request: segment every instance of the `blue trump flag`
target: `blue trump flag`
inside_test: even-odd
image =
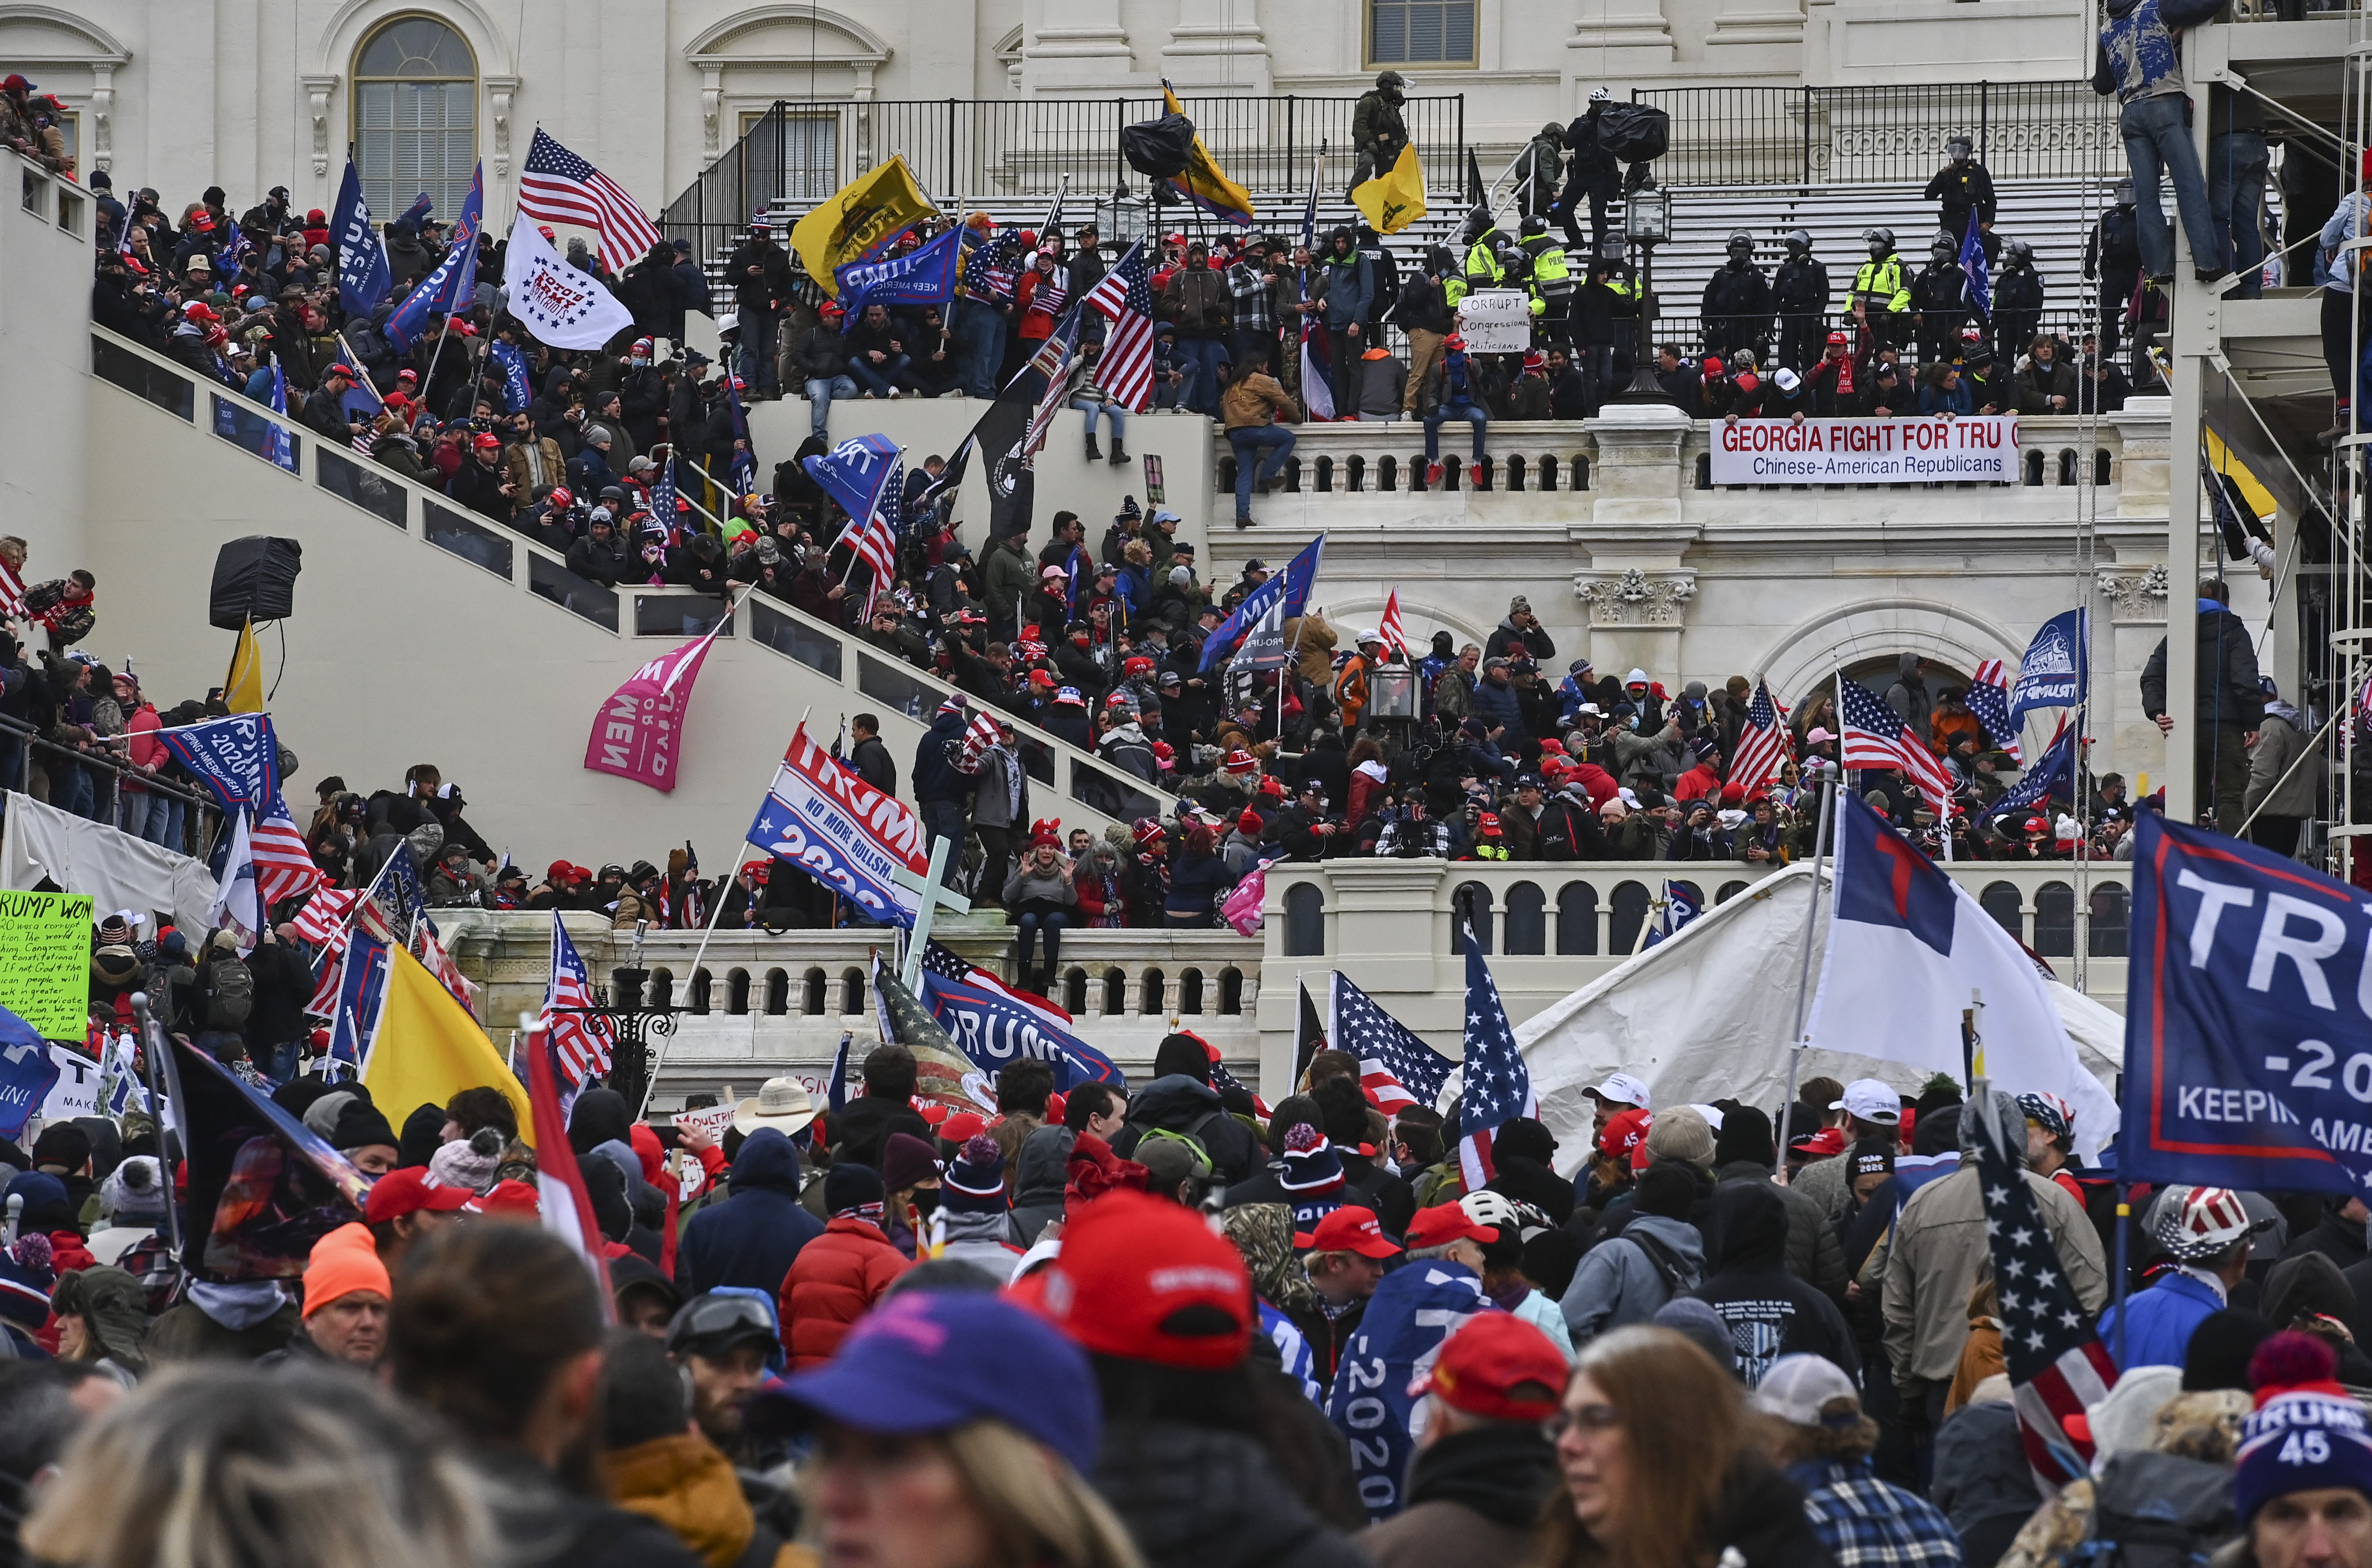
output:
[[[917,995],[933,1017],[977,1066],[991,1075],[1024,1057],[1044,1061],[1054,1070],[1056,1092],[1065,1092],[1081,1082],[1123,1083],[1122,1075],[1108,1056],[1083,1041],[1068,1028],[1069,1016],[1011,989],[936,942],[927,943]]]
[[[2022,726],[2024,715],[2030,711],[2053,708],[2073,708],[2082,703],[2088,690],[2088,611],[2080,607],[2052,618],[2042,625],[2027,649],[2012,686],[2009,715],[2012,726]]]
[[[157,734],[178,761],[203,784],[227,816],[234,818],[243,809],[252,818],[263,817],[268,804],[278,799],[280,789],[278,746],[268,714],[235,714],[193,725],[162,729]]]
[[[264,437],[264,455],[289,472],[297,472],[299,469],[293,433],[284,424],[268,425]],[[285,417],[288,412],[285,377],[281,366],[276,359],[272,366],[271,407],[275,413]]]
[[[336,1012],[332,1021],[329,1057],[358,1075],[369,1043],[376,1034],[390,964],[390,953],[387,945],[360,931],[350,932],[338,986]]]
[[[497,341],[489,344],[489,353],[502,368],[504,375],[504,397],[506,412],[511,413],[524,412],[532,401],[526,354],[516,345]]]
[[[845,311],[844,331],[854,329],[866,305],[878,303],[890,307],[945,305],[952,299],[962,255],[962,229],[951,229],[904,256],[887,261],[856,262],[837,268],[834,274],[840,292],[838,299]]]
[[[1284,571],[1272,576],[1248,596],[1203,644],[1199,670],[1208,671],[1237,645],[1248,630],[1268,615],[1273,606],[1283,600],[1282,620],[1301,616],[1320,566],[1326,536],[1321,532],[1289,563]]]
[[[474,293],[478,240],[483,211],[483,164],[479,165],[445,258],[394,309],[386,324],[385,336],[399,353],[406,353],[431,330],[434,319],[467,308]]]
[[[807,457],[801,463],[807,473],[861,526],[884,505],[885,494],[901,466],[901,447],[886,436],[871,435],[846,439],[823,455]],[[894,519],[896,504],[892,501],[890,515]]]
[[[433,200],[429,193],[424,192],[418,194],[414,201],[397,221],[401,226],[408,227],[416,233],[433,213]]]
[[[2065,727],[2018,783],[1982,813],[1990,819],[2029,809],[2055,795],[2071,796],[2070,772],[2076,738],[2076,728],[2072,725]]]
[[[340,302],[350,314],[368,315],[391,287],[391,271],[382,239],[373,226],[355,166],[349,161],[331,216],[331,231],[338,257]]]
[[[1413,1382],[1430,1376],[1445,1340],[1471,1317],[1498,1308],[1483,1293],[1479,1276],[1462,1264],[1438,1259],[1411,1263],[1386,1275],[1367,1305],[1356,1331],[1344,1349],[1326,1401],[1326,1414],[1348,1439],[1354,1481],[1371,1522],[1381,1522],[1405,1506],[1404,1488],[1411,1457],[1424,1423],[1421,1398],[1409,1392]]]
[[[2119,1179],[2364,1195],[2372,1191],[2372,911],[2344,884],[2248,842],[2144,812],[2137,825],[2121,1138],[2117,1141]]]
[[[1701,913],[1701,892],[1688,884],[1667,880],[1664,885],[1663,907],[1657,911],[1645,936],[1643,948],[1651,947],[1676,935]]]
[[[5,1007],[0,1007],[0,1137],[16,1138],[31,1116],[40,1109],[62,1074],[45,1041],[28,1021]]]
[[[1968,278],[1967,296],[1980,319],[1990,321],[1991,290],[1987,260],[1982,242],[1982,229],[1976,214],[1972,208],[1958,260]]]

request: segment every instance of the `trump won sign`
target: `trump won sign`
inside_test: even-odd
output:
[[[1890,419],[1811,419],[1799,424],[1781,419],[1743,419],[1713,426],[1710,479],[1714,484],[1854,484],[1953,481],[2015,482],[2020,476],[2016,416],[1969,416],[1944,418]]]
[[[2175,825],[2145,811],[2137,828],[2119,1175],[2124,1180],[2188,1182],[2246,1189],[2331,1191],[2361,1195],[2372,1191],[2372,912],[2337,880],[2213,830]]]

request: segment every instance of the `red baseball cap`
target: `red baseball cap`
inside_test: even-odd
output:
[[[1364,1207],[1347,1205],[1336,1208],[1322,1218],[1312,1233],[1296,1233],[1294,1238],[1296,1248],[1318,1251],[1350,1251],[1374,1260],[1397,1256],[1401,1249],[1384,1234],[1375,1213]]]
[[[1093,1352],[1180,1368],[1216,1371],[1238,1365],[1248,1353],[1256,1318],[1250,1276],[1237,1249],[1193,1212],[1146,1194],[1117,1189],[1087,1205],[1064,1234],[1061,1254],[1045,1273],[1041,1306],[1050,1318],[1083,1347]]]
[[[541,1211],[540,1193],[535,1187],[517,1179],[506,1179],[496,1183],[484,1196],[474,1200],[467,1205],[469,1212],[476,1214],[537,1216]]]
[[[985,1118],[976,1112],[963,1111],[947,1116],[937,1128],[938,1136],[947,1141],[960,1144],[971,1137],[986,1131],[988,1124]]]
[[[1599,1151],[1607,1159],[1620,1163],[1626,1161],[1635,1169],[1645,1167],[1645,1142],[1652,1121],[1652,1111],[1643,1108],[1625,1111],[1610,1119],[1599,1138]]]
[[[1407,1238],[1411,1249],[1426,1249],[1443,1246],[1459,1239],[1471,1239],[1481,1244],[1494,1243],[1498,1238],[1497,1228],[1477,1225],[1459,1203],[1454,1202],[1418,1211],[1407,1230]]]
[[[1431,1372],[1410,1385],[1411,1395],[1435,1394],[1453,1409],[1490,1420],[1520,1423],[1541,1422],[1556,1410],[1568,1377],[1566,1356],[1535,1325],[1507,1312],[1484,1312],[1471,1318],[1445,1340]]]
[[[445,1213],[456,1212],[471,1202],[475,1195],[469,1188],[432,1184],[425,1167],[408,1167],[388,1172],[372,1186],[366,1198],[365,1218],[372,1225],[418,1212]]]

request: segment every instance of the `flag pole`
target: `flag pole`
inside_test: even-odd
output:
[[[357,377],[356,383],[368,389],[380,409],[384,411],[386,405],[384,397],[378,392],[375,386],[362,368],[362,362],[359,356],[355,354],[340,329],[332,334],[346,355],[346,362],[356,369]]]
[[[634,1121],[640,1121],[645,1118],[673,1029],[660,1034],[644,1086],[641,1103],[637,1106]],[[691,983],[697,983],[701,962],[717,927],[727,899],[721,889],[708,924],[688,970]],[[739,858],[739,852],[753,847],[744,841],[737,846],[737,864],[727,879],[727,885],[740,875],[743,867],[751,863]]]
[[[156,1127],[158,1157],[167,1200],[165,1206],[169,1243],[175,1260],[180,1260],[183,1249],[179,1203],[171,1200],[174,1162],[166,1140],[167,1124],[159,1075],[162,1069],[159,1053],[171,1048],[151,1012],[145,991],[134,993],[130,1000],[140,1028],[150,1113]],[[173,1108],[176,1122],[182,1117],[183,1109],[177,1099]],[[183,1142],[186,1156],[186,1136]]]
[[[1809,991],[1812,947],[1820,900],[1822,865],[1830,847],[1836,780],[1834,765],[1822,759],[1818,762],[1820,777],[1820,814],[1816,832],[1816,850],[1803,935],[1798,984],[1795,1005],[1794,1042],[1789,1053],[1786,1095],[1784,1103],[1774,1159],[1774,1174],[1784,1173],[1802,1055],[1807,1043],[1804,1035]]]

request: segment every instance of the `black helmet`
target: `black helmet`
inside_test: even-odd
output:
[[[1785,245],[1791,253],[1802,252],[1808,253],[1814,245],[1813,238],[1808,231],[1799,227],[1789,231],[1785,238]]]
[[[2113,200],[2115,204],[2122,206],[2128,206],[2135,204],[2135,189],[2134,181],[2129,178],[2116,181],[2113,191]]]
[[[1726,249],[1732,257],[1743,256],[1750,259],[1754,244],[1751,233],[1743,229],[1731,231],[1727,240]]]
[[[1894,250],[1896,246],[1895,235],[1889,227],[1875,227],[1864,231],[1863,238],[1873,249],[1873,253],[1882,255]]]
[[[2026,241],[2011,238],[2005,246],[2006,254],[2013,265],[2021,264],[2030,261],[2032,254],[2031,248]]]
[[[1932,238],[1930,244],[1931,253],[1947,252],[1957,254],[1959,248],[1959,243],[1948,230],[1939,227]]]
[[[1972,156],[1973,146],[1971,140],[1964,134],[1957,134],[1948,138],[1946,143],[1947,155],[1956,160],[1961,157]]]
[[[1494,228],[1494,222],[1490,212],[1487,207],[1478,204],[1470,211],[1465,225],[1465,236],[1471,242]]]
[[[1561,123],[1552,121],[1545,123],[1540,134],[1543,137],[1561,146],[1563,144],[1564,127]]]
[[[1529,238],[1545,235],[1547,231],[1546,220],[1537,214],[1524,218],[1520,226],[1520,232],[1523,238]]]
[[[1377,87],[1388,93],[1394,92],[1405,87],[1405,79],[1401,74],[1395,70],[1388,70],[1381,71],[1377,79]]]

